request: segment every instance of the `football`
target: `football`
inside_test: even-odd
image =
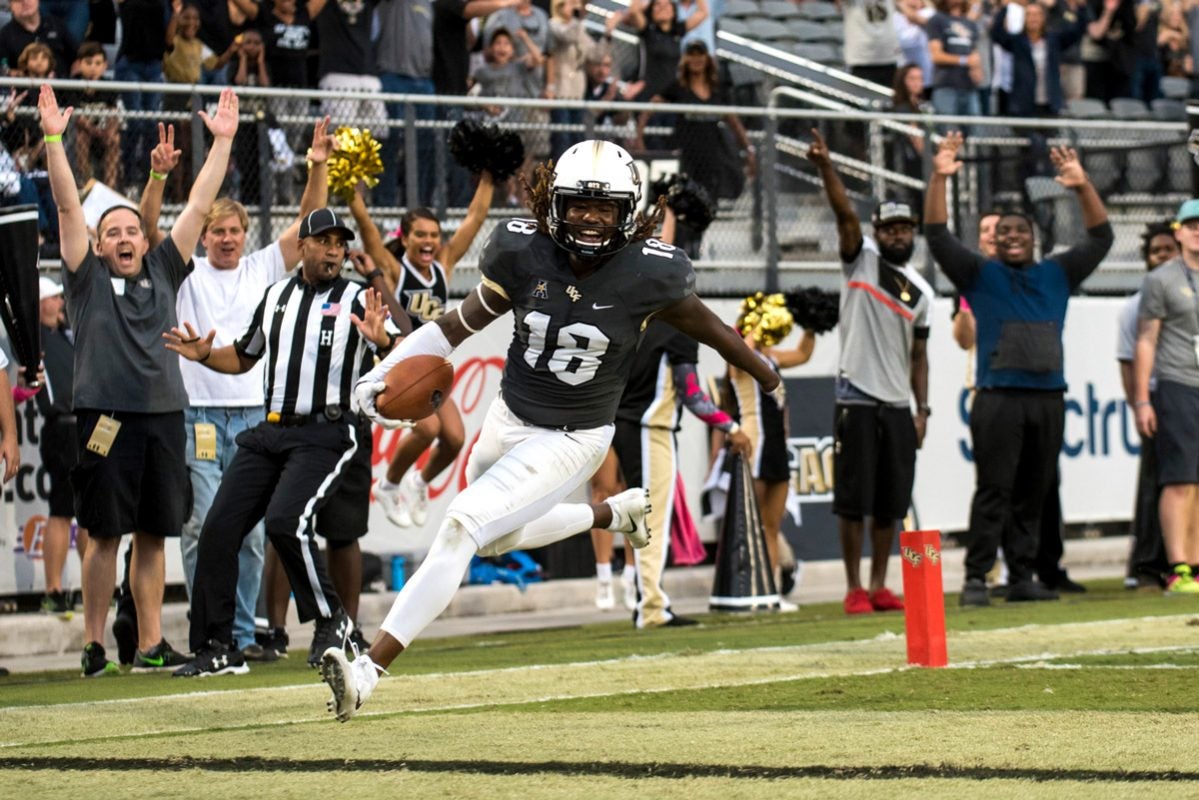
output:
[[[447,360],[435,355],[420,355],[407,358],[399,362],[386,373],[383,380],[387,387],[376,397],[376,408],[381,416],[396,420],[419,420],[434,414],[449,395],[454,382],[454,366]]]

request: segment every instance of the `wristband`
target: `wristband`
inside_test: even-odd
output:
[[[380,268],[375,268],[372,272],[368,273],[365,277],[368,282],[373,280],[377,278],[384,278],[385,276],[383,270]]]
[[[62,134],[54,134],[52,135],[44,135],[44,141],[48,143],[53,142],[62,142]]]
[[[730,435],[734,435],[741,431],[741,427],[736,421],[732,421],[729,428],[726,433]]]
[[[1138,408],[1151,405],[1151,401],[1144,400],[1142,401],[1138,401],[1134,403],[1134,408]]]
[[[967,56],[959,56],[958,62],[959,66],[963,67],[967,66],[968,60]]]
[[[164,181],[169,175],[165,173],[160,173],[150,168],[149,173],[149,177],[153,180],[160,181]]]

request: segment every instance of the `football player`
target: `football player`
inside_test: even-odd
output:
[[[483,279],[458,307],[417,330],[356,384],[355,397],[362,412],[389,428],[405,423],[380,418],[375,405],[384,374],[405,358],[429,354],[448,357],[456,346],[511,309],[515,324],[499,395],[493,402],[467,466],[468,485],[451,503],[426,559],[401,591],[368,652],[348,661],[342,648],[330,647],[322,656],[321,673],[333,692],[327,706],[343,722],[353,716],[374,689],[379,675],[450,602],[472,557],[544,546],[593,527],[620,531],[638,549],[649,544],[647,491],[636,486],[596,504],[564,502],[601,465],[613,437],[615,415],[642,329],[652,315],[716,349],[725,359],[754,376],[769,391],[779,386],[778,376],[694,294],[695,275],[684,252],[650,237],[659,220],[637,215],[643,184],[632,157],[620,146],[599,140],[582,142],[568,149],[554,169],[541,167],[531,194],[532,220],[515,219],[495,228],[479,265]]]

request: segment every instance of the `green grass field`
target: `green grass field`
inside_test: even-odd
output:
[[[1142,797],[1154,791],[1199,798],[1199,602],[1125,591],[1110,581],[1057,603],[959,610],[950,596],[948,612],[950,669],[906,668],[902,614],[846,619],[837,605],[811,606],[789,615],[707,616],[700,627],[638,632],[622,624],[421,641],[398,661],[357,718],[338,725],[323,708],[328,691],[296,652],[288,662],[258,667],[249,675],[186,682],[163,675],[131,675],[88,681],[65,671],[0,678],[0,798],[74,793],[290,797],[375,795],[519,798],[600,795],[679,798],[897,797]]]

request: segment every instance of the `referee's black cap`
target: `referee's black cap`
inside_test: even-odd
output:
[[[330,208],[321,208],[311,212],[302,220],[299,231],[299,238],[302,239],[331,230],[339,231],[347,241],[355,240],[355,234],[350,228],[343,224],[336,214]]]

